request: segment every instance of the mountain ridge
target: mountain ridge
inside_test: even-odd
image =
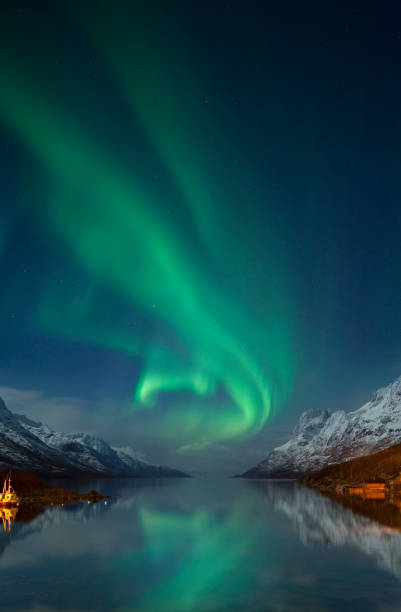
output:
[[[54,431],[44,423],[34,421],[24,415],[12,413],[6,406],[5,402],[0,398],[0,467],[7,469],[27,470],[46,475],[58,476],[69,475],[82,475],[118,477],[188,477],[185,473],[166,466],[154,465],[133,457],[119,448],[115,449],[100,437],[82,432],[63,433]]]
[[[401,376],[387,386],[376,390],[370,400],[358,409],[347,413],[341,409],[334,412],[313,410],[302,413],[290,439],[284,444],[272,450],[264,460],[240,476],[247,478],[299,478],[334,464],[379,451],[401,442]]]

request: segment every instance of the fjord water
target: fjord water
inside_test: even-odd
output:
[[[114,496],[107,504],[79,504],[45,510],[36,516],[23,515],[12,524],[11,533],[0,533],[0,609],[39,612],[66,611],[170,612],[265,611],[401,610],[401,532],[382,525],[315,492],[291,482],[189,479],[149,481],[127,480],[68,483],[87,491],[92,487]]]

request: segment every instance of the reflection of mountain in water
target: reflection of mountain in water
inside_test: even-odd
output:
[[[170,508],[169,497],[163,493],[172,487],[177,493],[177,498],[184,504],[188,502],[181,494],[181,485],[186,479],[174,481],[170,480],[108,480],[85,481],[84,489],[91,487],[112,495],[112,499],[107,500],[107,506],[103,502],[95,503],[80,502],[62,506],[45,507],[37,504],[23,504],[19,506],[17,515],[11,523],[10,532],[4,530],[0,520],[0,569],[17,564],[20,559],[29,564],[36,563],[41,555],[49,554],[53,556],[70,557],[88,554],[102,556],[112,551],[129,548],[133,542],[139,543],[142,537],[137,518],[137,508],[149,501],[150,494],[161,495],[165,512]],[[130,537],[127,538],[126,524],[116,518],[116,512],[129,512]],[[79,481],[70,481],[64,480],[63,485],[78,489]],[[4,555],[5,549],[13,544]],[[73,530],[75,538],[70,538]]]
[[[20,506],[14,516],[9,516],[10,524],[5,525],[0,522],[0,566],[7,554],[3,555],[7,547],[13,542],[15,543],[24,540],[33,536],[38,536],[52,529],[63,525],[67,528],[68,522],[74,521],[78,521],[83,524],[88,523],[108,510],[103,504],[92,504],[88,505],[86,502],[73,504],[63,507],[55,507],[51,508],[33,504],[34,505],[25,504]]]
[[[299,534],[301,541],[307,545],[319,545],[352,546],[373,557],[379,567],[386,570],[401,580],[401,532],[360,514],[314,491],[302,486],[291,483],[274,483],[266,488],[263,483],[251,482],[249,484],[260,488],[275,508],[291,519]],[[375,504],[363,502],[368,505],[371,517]],[[385,502],[378,506],[383,514]],[[388,512],[393,513],[395,509],[394,505]]]

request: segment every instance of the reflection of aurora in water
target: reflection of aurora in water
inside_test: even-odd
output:
[[[186,479],[175,481],[95,481],[92,486],[114,495],[110,504],[78,504],[62,508],[46,509],[42,514],[22,520],[18,516],[9,535],[0,533],[0,570],[2,574],[2,601],[5,609],[27,610],[33,602],[37,608],[57,609],[61,600],[67,609],[79,611],[104,610],[111,612],[209,612],[263,610],[267,612],[288,611],[354,610],[356,599],[361,610],[396,609],[401,597],[400,554],[400,532],[380,525],[310,490],[289,482],[244,481],[236,479],[216,481]],[[15,582],[22,574],[25,578],[15,590]]]
[[[241,593],[249,587],[249,574],[247,568],[249,551],[256,546],[258,535],[256,525],[243,530],[242,519],[246,511],[244,507],[218,516],[204,508],[189,514],[162,513],[144,509],[140,511],[138,517],[145,540],[144,551],[136,550],[119,562],[119,567],[135,573],[139,567],[148,565],[150,573],[160,578],[144,595],[139,609],[150,610],[170,610],[173,606],[177,611],[198,609],[199,605],[207,607],[207,601],[213,602],[214,608],[223,597],[231,598],[235,592]],[[235,572],[236,581],[229,581],[230,572]]]
[[[151,574],[159,577],[152,585],[147,587],[142,598],[126,610],[154,611],[231,610],[261,609],[312,610],[330,609],[336,587],[330,594],[313,587],[319,579],[314,573],[320,566],[321,546],[351,547],[369,556],[374,554],[374,563],[399,578],[399,532],[390,528],[384,528],[374,521],[355,514],[315,492],[294,483],[257,481],[221,485],[227,500],[219,502],[218,486],[204,485],[211,504],[191,511],[193,504],[176,501],[182,507],[180,512],[165,511],[139,504],[138,517],[144,544],[119,560],[116,570],[135,574],[148,565]],[[303,561],[309,555],[302,550],[302,570],[296,560],[299,551],[285,539],[294,527],[302,542],[313,550],[317,546],[316,555],[310,550],[311,566]],[[274,534],[274,510],[291,519],[293,525],[287,524],[283,527],[278,521],[279,531]],[[328,571],[341,585],[345,577],[334,563]],[[287,602],[275,591],[279,584],[279,592],[287,589],[289,593]],[[192,492],[198,485],[193,482],[187,485]],[[292,599],[291,591],[299,593]],[[264,593],[255,594],[259,588]],[[363,590],[357,597],[364,596]]]
[[[141,41],[139,32],[146,29],[146,16],[138,14],[137,35],[125,28],[124,14],[115,13],[114,27],[95,32],[88,26],[88,39],[103,55],[105,76],[113,85],[116,99],[129,115],[128,127],[122,149],[114,152],[90,120],[84,103],[66,120],[65,97],[77,95],[36,72],[32,64],[28,71],[11,41],[7,41],[7,60],[2,63],[2,91],[0,115],[7,127],[16,134],[40,169],[41,179],[33,196],[36,217],[70,258],[63,285],[46,284],[36,313],[39,326],[55,334],[140,355],[144,365],[134,393],[134,408],[163,405],[167,394],[174,394],[159,431],[176,435],[184,443],[201,448],[211,442],[231,439],[258,431],[266,422],[273,408],[285,399],[291,385],[293,367],[288,292],[273,219],[262,237],[258,229],[262,219],[248,207],[247,186],[253,175],[244,165],[242,178],[237,176],[235,207],[214,182],[214,166],[225,160],[206,130],[219,131],[217,119],[192,106],[200,94],[195,81],[189,91],[186,79],[175,74],[175,51],[170,43],[168,56],[155,32],[153,40]],[[143,155],[148,156],[162,177],[157,185],[140,162]],[[129,310],[137,325],[129,329],[120,318],[123,307]],[[75,73],[75,86],[84,100],[87,82]],[[108,117],[109,107],[97,99],[97,115]],[[37,47],[38,67],[50,49]],[[126,164],[127,146],[132,163]],[[78,15],[84,24],[89,15]],[[157,90],[165,97],[160,105]],[[206,121],[207,130],[199,128]]]

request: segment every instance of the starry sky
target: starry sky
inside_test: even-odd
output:
[[[4,2],[0,22],[0,272],[2,295],[0,306],[0,392],[10,407],[59,429],[95,431],[115,445],[129,445],[149,461],[166,463],[194,473],[233,473],[254,465],[274,446],[286,440],[299,414],[306,409],[351,409],[359,407],[373,391],[401,374],[400,312],[401,218],[401,30],[397,3],[355,2],[185,2],[181,1],[99,2]]]

